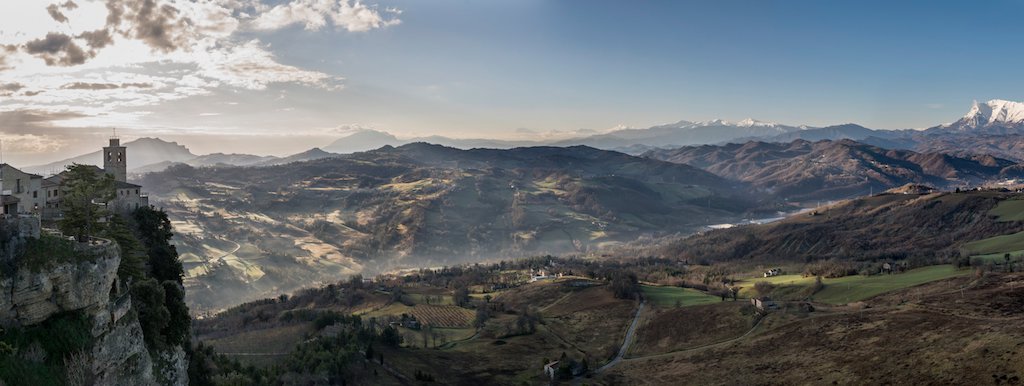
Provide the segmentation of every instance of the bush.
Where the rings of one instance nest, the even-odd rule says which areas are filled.
[[[93,342],[90,319],[82,312],[71,312],[56,315],[39,324],[25,328],[13,328],[2,332],[0,338],[0,379],[11,385],[64,385],[65,359],[91,348]]]

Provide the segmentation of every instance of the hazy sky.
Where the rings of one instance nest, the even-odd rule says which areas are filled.
[[[952,121],[967,111],[972,100],[1005,99],[1024,100],[1024,79],[1021,75],[1024,1],[854,1],[514,1],[182,0],[3,0],[0,4],[0,133],[8,162],[36,163],[94,150],[116,126],[123,137],[154,136],[181,141],[199,154],[217,151],[286,154],[325,145],[351,128],[374,128],[403,136],[436,135],[506,138],[556,136],[582,129],[603,131],[620,125],[642,127],[681,120],[742,119],[747,117],[789,124],[823,125],[853,122],[874,128],[921,128]]]

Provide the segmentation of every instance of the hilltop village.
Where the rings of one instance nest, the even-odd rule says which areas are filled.
[[[191,322],[184,301],[181,266],[171,240],[172,232],[165,213],[151,208],[141,185],[126,182],[127,153],[116,137],[103,149],[104,167],[73,164],[60,173],[48,177],[27,173],[7,164],[0,165],[3,213],[0,217],[0,335],[0,385],[187,385]]]
[[[24,172],[11,165],[5,163],[0,165],[0,199],[3,207],[2,214],[6,216],[36,216],[43,220],[56,220],[61,218],[63,214],[60,206],[61,196],[65,190],[65,180],[68,174],[67,170],[48,177]],[[142,192],[142,186],[127,182],[127,156],[126,147],[122,146],[118,137],[111,137],[108,146],[103,148],[103,167],[89,166],[97,175],[108,175],[113,178],[116,195],[114,199],[105,203],[97,203],[118,211],[127,211],[149,206],[148,195]]]

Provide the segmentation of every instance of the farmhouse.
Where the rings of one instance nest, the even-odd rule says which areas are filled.
[[[771,309],[776,309],[780,306],[775,302],[771,300],[766,299],[762,299],[752,298],[750,303],[755,306],[759,311],[765,311]]]
[[[544,365],[543,369],[545,374],[545,375],[549,376],[552,381],[556,378],[559,362],[560,361],[554,361]]]

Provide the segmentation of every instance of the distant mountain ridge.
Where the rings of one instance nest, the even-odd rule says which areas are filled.
[[[165,162],[184,162],[198,157],[186,147],[175,142],[170,142],[155,138],[146,137],[123,143],[128,155],[128,171],[145,166]],[[24,171],[45,175],[54,174],[64,170],[66,166],[76,163],[102,166],[103,160],[101,149],[94,152],[42,165],[24,167]]]
[[[826,140],[814,142],[799,139],[789,143],[778,143],[753,141],[742,144],[692,146],[668,150],[654,150],[644,154],[648,157],[695,166],[720,176],[749,183],[763,191],[791,200],[833,199],[866,194],[873,190],[880,191],[910,183],[921,183],[946,188],[965,185],[972,185],[997,179],[1024,176],[1020,165],[1013,161],[990,156],[968,155],[960,156],[936,152],[920,153],[909,150],[887,149],[846,139],[837,141]]]

